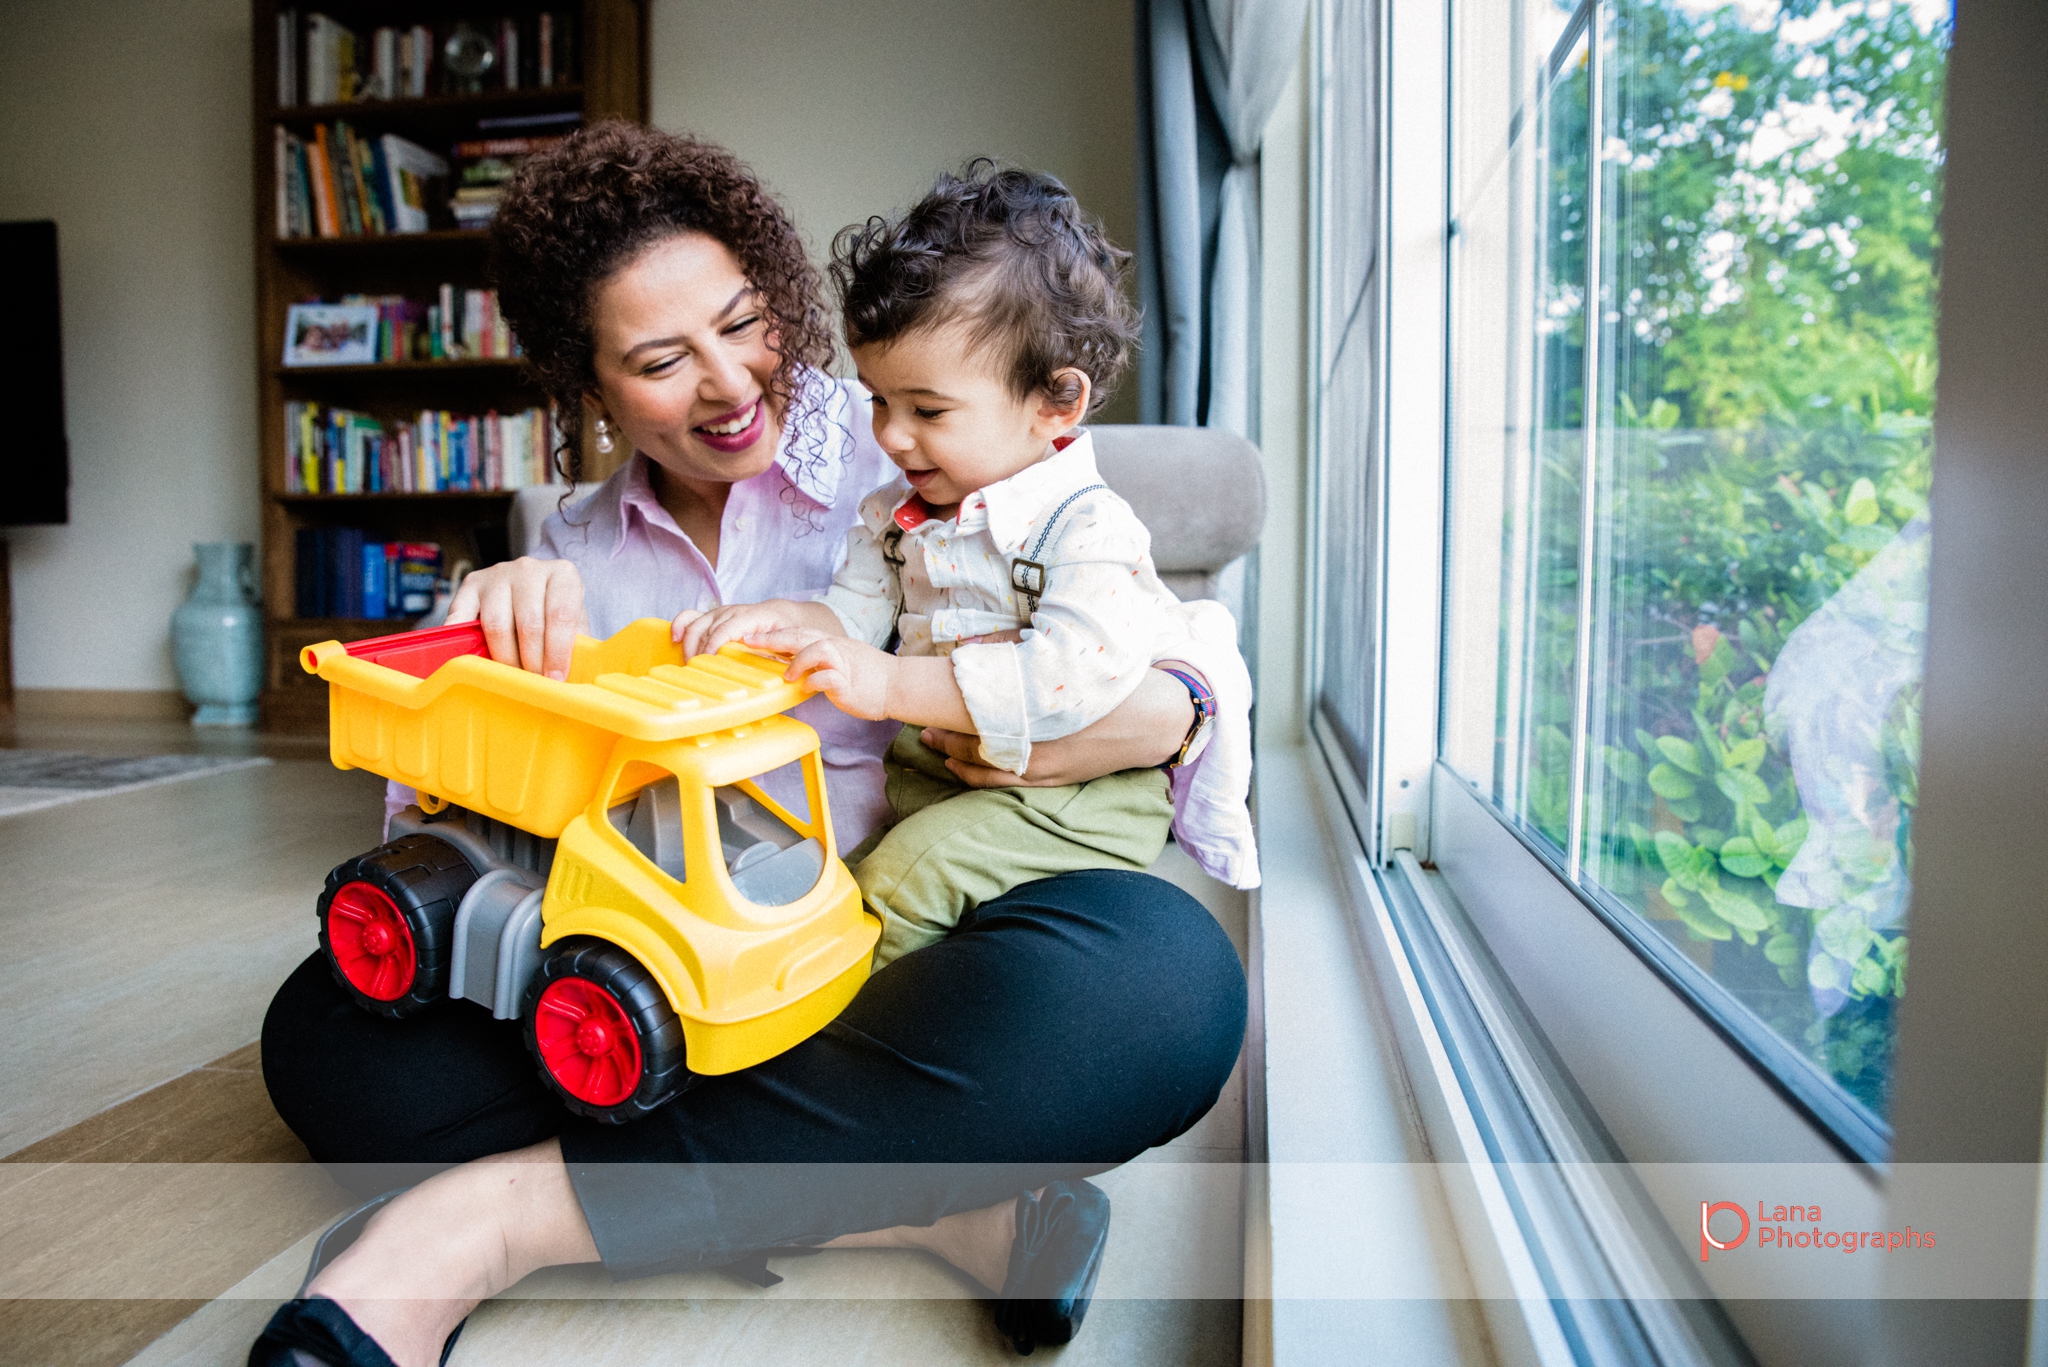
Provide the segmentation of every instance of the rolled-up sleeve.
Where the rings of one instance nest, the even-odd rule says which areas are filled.
[[[1147,538],[1133,518],[1127,530],[1116,520],[1080,529],[1067,537],[1047,575],[1046,587],[1022,643],[962,645],[952,655],[955,677],[980,737],[985,762],[1021,774],[1027,771],[1031,742],[1058,739],[1073,734],[1113,711],[1137,688],[1154,655],[1161,604],[1147,588],[1154,581],[1145,558]]]
[[[865,523],[857,523],[848,531],[846,555],[822,601],[839,618],[849,637],[886,649],[903,601],[900,581],[885,557],[880,540]]]

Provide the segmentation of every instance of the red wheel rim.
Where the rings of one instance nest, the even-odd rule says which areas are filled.
[[[416,947],[406,920],[390,897],[370,884],[352,881],[337,890],[330,902],[327,915],[328,942],[335,962],[354,989],[375,1000],[392,1001],[404,996],[413,986],[417,965]]]
[[[617,999],[603,988],[583,978],[565,977],[547,985],[536,1004],[534,1028],[539,1051],[550,1076],[572,1097],[596,1106],[614,1106],[634,1094],[641,1078],[642,1058],[635,1028]]]

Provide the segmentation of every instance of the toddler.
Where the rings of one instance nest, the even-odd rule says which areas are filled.
[[[1248,810],[1250,689],[1228,612],[1216,603],[1180,603],[1157,577],[1144,525],[1100,480],[1084,418],[1101,403],[1132,351],[1136,320],[1119,287],[1125,260],[1053,177],[976,163],[965,177],[948,176],[897,221],[874,219],[837,237],[832,268],[859,377],[872,395],[875,437],[903,475],[864,499],[834,586],[817,602],[774,601],[679,614],[674,632],[693,656],[734,639],[792,657],[791,669],[853,716],[906,722],[887,757],[887,796],[900,821],[847,856],[866,899],[884,924],[875,966],[942,938],[969,909],[1029,880],[1081,868],[1147,869],[1172,829],[1205,869],[1243,888],[1258,883]],[[1196,701],[1196,722],[1174,763],[1057,787],[970,788],[920,738],[925,726],[978,734],[985,763],[1027,775],[1033,742],[1071,736],[1128,699],[1155,662],[1181,678]],[[1208,745],[1196,775],[1180,767]]]

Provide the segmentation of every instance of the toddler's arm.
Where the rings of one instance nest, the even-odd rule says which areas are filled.
[[[747,633],[745,644],[792,658],[786,677],[792,680],[806,679],[847,714],[871,720],[897,720],[913,725],[960,729],[973,725],[949,660],[938,656],[898,657],[846,636],[842,631],[827,632],[792,626],[779,626]]]

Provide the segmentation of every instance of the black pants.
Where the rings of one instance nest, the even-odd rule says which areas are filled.
[[[837,1020],[803,1044],[742,1073],[703,1079],[652,1116],[619,1127],[570,1115],[539,1079],[516,1023],[496,1021],[471,1002],[444,1002],[404,1022],[375,1017],[352,1005],[317,954],[294,971],[271,1004],[262,1039],[265,1079],[280,1115],[339,1180],[370,1190],[394,1186],[391,1169],[353,1165],[449,1165],[558,1137],[599,1251],[615,1276],[725,1265],[753,1250],[822,1240],[983,1207],[1056,1177],[1103,1171],[1182,1134],[1211,1108],[1237,1057],[1245,1026],[1246,985],[1232,946],[1204,908],[1180,890],[1150,875],[1102,870],[1073,873],[1026,884],[970,912],[949,939],[896,961],[874,976]]]

